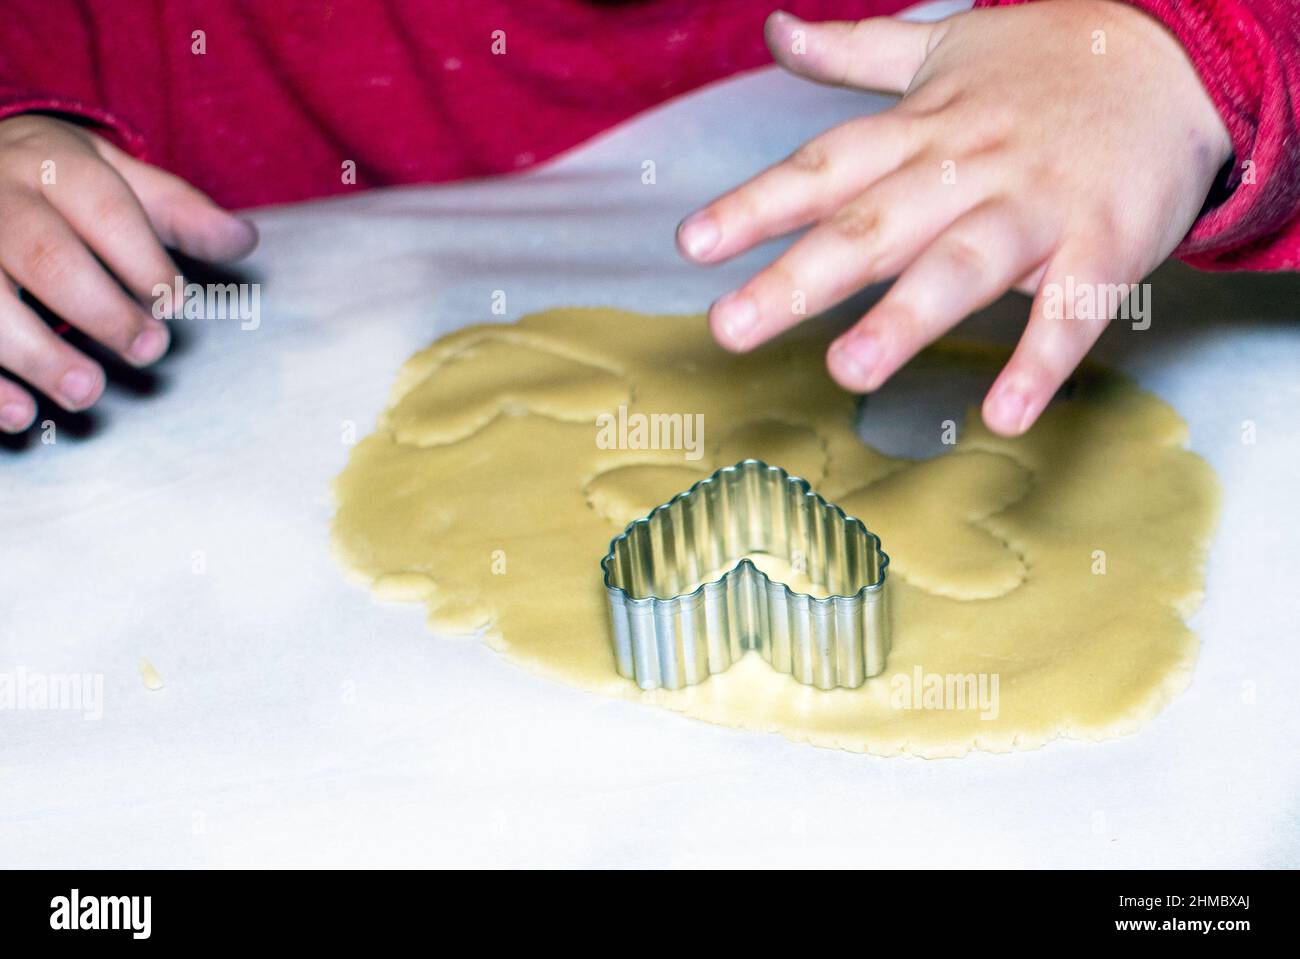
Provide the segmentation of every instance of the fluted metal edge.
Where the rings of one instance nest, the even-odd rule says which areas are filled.
[[[602,565],[613,629],[614,649],[619,673],[645,689],[683,687],[725,670],[749,649],[759,651],[776,670],[792,675],[797,681],[823,689],[856,687],[883,670],[889,649],[891,628],[886,589],[889,558],[878,537],[861,522],[815,492],[808,482],[762,460],[748,459],[715,472],[632,523],[612,539]],[[700,498],[734,474],[748,473],[772,480],[794,507],[811,500],[816,517],[829,515],[868,552],[875,575],[854,590],[817,598],[770,578],[745,558],[719,577],[681,594],[637,596],[616,581],[615,563],[620,551],[641,530],[649,537],[660,522],[673,534],[670,518],[677,506],[682,517],[688,514],[684,501]],[[834,544],[827,541],[820,568],[845,558],[834,554]],[[708,535],[721,538],[724,534],[710,527]]]

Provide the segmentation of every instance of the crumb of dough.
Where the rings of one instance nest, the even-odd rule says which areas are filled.
[[[161,675],[151,662],[146,658],[141,658],[138,669],[140,676],[146,688],[150,690],[155,691],[163,688],[164,684]]]

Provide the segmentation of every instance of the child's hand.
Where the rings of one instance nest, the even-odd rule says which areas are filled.
[[[168,330],[147,308],[155,283],[173,284],[179,271],[162,246],[166,244],[201,259],[230,259],[249,252],[257,240],[253,227],[221,210],[202,194],[174,176],[132,158],[83,128],[45,116],[22,116],[0,121],[0,367],[45,393],[69,411],[87,408],[101,396],[105,375],[97,363],[61,339],[18,297],[17,286],[24,288],[69,323],[138,366],[158,360],[169,344]],[[35,403],[26,390],[0,375],[0,431],[17,432],[27,428],[35,416]]]
[[[776,235],[813,223],[819,224],[769,267],[711,307],[713,335],[728,349],[748,350],[804,318],[827,308],[870,283],[901,274],[890,290],[827,354],[834,379],[854,391],[873,391],[925,345],[1014,286],[1039,290],[1020,344],[986,397],[982,415],[992,431],[1011,436],[1027,430],[1097,338],[1110,317],[1056,319],[1043,310],[1046,285],[1136,283],[1171,252],[1195,220],[1217,173],[1232,153],[1229,135],[1178,41],[1146,13],[1112,0],[1047,0],[1023,6],[980,10],[928,25],[881,18],[852,23],[807,24],[778,13],[767,21],[767,42],[781,65],[813,80],[905,94],[896,108],[834,127],[783,161],[685,220],[677,233],[682,253],[700,263],[718,262]]]

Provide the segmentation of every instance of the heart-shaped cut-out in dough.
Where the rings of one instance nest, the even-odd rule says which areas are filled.
[[[404,391],[385,416],[385,423],[399,443],[428,446],[451,443],[471,435],[501,414],[531,413],[563,421],[586,422],[628,403],[632,392],[626,380],[615,371],[592,363],[589,358],[566,354],[516,336],[483,334],[480,330],[479,336],[422,368],[403,383]]]
[[[825,446],[813,429],[768,418],[745,422],[731,431],[718,444],[711,460],[694,464],[669,462],[670,453],[660,454],[657,462],[620,464],[597,474],[584,484],[584,494],[589,505],[600,515],[621,527],[637,517],[646,515],[658,504],[666,502],[676,493],[689,487],[712,471],[712,464],[733,463],[749,458],[782,463],[787,471],[815,485],[825,477],[827,458]]]
[[[780,463],[789,473],[803,478],[811,484],[819,484],[826,476],[827,454],[824,442],[812,427],[766,418],[742,423],[723,438],[714,454],[714,463],[729,464],[752,458],[771,463]]]
[[[645,689],[690,686],[726,669],[749,650],[758,651],[777,670],[817,688],[856,687],[883,670],[889,646],[889,623],[885,586],[888,559],[878,538],[856,520],[812,491],[807,482],[752,458],[718,471],[632,524],[613,541],[602,564],[611,614],[617,670]],[[832,595],[818,598],[773,581],[746,556],[753,553],[781,556]],[[736,563],[718,578],[691,588],[704,574]]]
[[[654,463],[635,463],[615,467],[598,474],[584,484],[584,494],[589,505],[600,515],[620,527],[639,516],[646,516],[658,504],[665,502],[676,493],[692,485],[706,475],[706,470],[682,465]]]
[[[869,514],[875,531],[889,542],[895,573],[909,583],[934,594],[960,600],[990,599],[1006,595],[1025,582],[1026,564],[1015,543],[1005,541],[984,525],[988,518],[1025,495],[1030,483],[1030,473],[1004,454],[970,450],[912,464],[858,490],[837,498],[847,511]],[[935,543],[943,543],[944,549],[934,549]]]

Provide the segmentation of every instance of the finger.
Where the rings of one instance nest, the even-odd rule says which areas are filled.
[[[1009,203],[990,200],[960,217],[915,259],[884,296],[852,329],[835,341],[828,352],[828,366],[835,380],[855,393],[876,390],[908,360],[971,313],[995,301],[1050,252],[1051,231],[1046,220],[1021,217]]]
[[[788,70],[814,81],[898,94],[905,92],[927,56],[940,24],[911,22],[888,17],[879,17],[855,21],[807,22],[779,11],[771,15],[765,24],[765,39],[775,60]]]
[[[682,254],[698,262],[715,262],[736,255],[758,243],[824,218],[881,178],[899,168],[914,150],[905,119],[890,111],[846,122],[814,138],[785,160],[768,169],[684,220],[678,229],[677,242]]]
[[[1014,288],[1019,292],[1032,297],[1042,281],[1046,267],[1045,263],[1039,265],[1025,276],[1018,280]]]
[[[96,146],[100,153],[121,176],[138,198],[156,234],[166,245],[198,259],[209,261],[231,261],[247,255],[256,247],[258,240],[256,228],[249,222],[233,215],[217,205],[203,193],[178,177],[130,156],[101,140]]]
[[[29,393],[17,384],[6,378],[0,376],[0,431],[12,434],[20,433],[30,427],[36,416],[36,405]]]
[[[128,185],[112,167],[88,156],[84,163],[76,166],[55,185],[46,186],[43,191],[46,198],[120,281],[141,301],[151,300],[156,284],[172,286],[179,270],[160,243],[139,201]]]
[[[89,252],[66,221],[42,197],[34,196],[10,201],[2,212],[10,229],[0,232],[0,264],[12,278],[32,293],[53,312],[136,365],[145,365],[158,359],[166,350],[170,338],[165,326],[127,296]]]
[[[90,407],[102,394],[105,381],[104,373],[98,365],[54,334],[38,316],[7,289],[0,289],[0,366],[48,395],[70,412]],[[3,399],[0,404],[8,404],[11,400]]]
[[[1012,356],[992,386],[982,407],[983,419],[990,430],[1004,436],[1017,436],[1029,428],[1105,329],[1120,302],[1112,296],[1116,291],[1128,289],[1140,271],[1128,267],[1112,254],[1076,246],[1064,246],[1050,261],[1031,309],[1029,322]]]
[[[719,299],[710,309],[710,324],[716,340],[727,349],[744,352],[810,316],[818,313],[871,283],[897,274],[934,236],[984,197],[978,170],[971,169],[963,176],[963,187],[941,185],[940,163],[918,159],[872,186],[864,194],[805,235],[772,264],[738,290]]]

